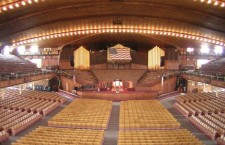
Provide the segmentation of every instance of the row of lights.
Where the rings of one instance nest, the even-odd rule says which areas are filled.
[[[23,6],[34,4],[32,3],[37,3],[41,0],[21,0],[14,2],[6,4],[7,5],[0,6],[0,13],[15,9],[16,8],[25,7]]]
[[[150,34],[163,35],[168,36],[184,38],[201,41],[208,43],[211,43],[217,45],[225,46],[225,42],[221,40],[217,40],[210,37],[206,37],[199,35],[194,35],[189,33],[172,31],[160,30],[147,29],[137,28],[134,29],[130,28],[101,28],[97,29],[91,29],[81,30],[66,32],[60,32],[49,34],[44,34],[41,36],[30,38],[18,41],[13,41],[13,46],[17,46],[27,44],[33,43],[41,40],[45,40],[63,37],[69,36],[82,35],[89,34],[108,33],[131,33]]]
[[[221,0],[193,0],[196,1],[200,1],[202,3],[206,3],[214,6],[218,6],[223,8],[224,6],[225,8],[225,1]]]
[[[201,45],[200,53],[205,54],[209,54],[211,50],[210,51],[209,45],[204,43],[204,44]],[[223,49],[225,49],[221,46],[216,45],[215,47],[214,45],[214,54],[218,55],[222,55],[223,53]],[[194,48],[189,47],[188,49],[187,47],[187,52],[192,53],[194,52]]]

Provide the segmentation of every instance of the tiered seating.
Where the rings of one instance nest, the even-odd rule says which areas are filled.
[[[217,139],[217,144],[221,145],[225,145],[225,135],[222,135],[221,137]]]
[[[20,95],[18,92],[18,90],[12,90],[8,89],[4,94],[4,100],[1,100],[0,103],[0,107],[6,108],[10,109],[21,110],[31,111],[35,113],[38,112],[45,116],[46,115],[48,114],[60,105],[60,102],[63,103],[66,101],[65,99],[61,98],[55,93],[44,92],[30,91],[25,91]]]
[[[36,65],[28,61],[13,55],[8,55],[8,56],[0,54],[0,70],[1,70],[0,74],[5,75],[13,73],[21,73],[32,72],[36,70],[40,70],[38,69],[37,69]]]
[[[203,145],[199,140],[188,131],[184,129],[180,129],[178,130],[158,130],[132,131],[120,131],[119,134],[119,138],[118,145]]]
[[[102,145],[104,132],[103,130],[84,130],[78,129],[58,128],[44,127],[40,127],[38,128],[19,140],[15,143],[12,144],[15,145],[23,145],[27,144],[32,145],[47,145],[45,144],[51,145],[49,144],[54,145],[58,144],[63,145],[73,145],[71,144],[78,145],[84,144],[87,145]]]
[[[225,114],[214,114],[210,115],[206,115],[202,116],[204,115],[194,116],[190,117],[191,122],[194,124],[206,134],[213,139],[214,139],[219,136],[225,134]]]
[[[188,116],[202,114],[214,113],[225,112],[225,106],[223,105],[225,102],[225,94],[224,92],[220,92],[216,98],[216,93],[212,93],[194,94],[189,94],[184,96],[180,96],[176,98],[176,101],[175,108],[177,108],[183,115]]]
[[[0,131],[0,143],[8,139],[9,137],[9,135],[6,131],[2,130],[4,131]]]
[[[139,85],[143,85],[142,86],[154,84],[156,82],[160,82],[161,81],[161,77],[163,73],[163,71],[147,71],[149,72],[145,73],[141,80],[139,80]]]
[[[1,114],[0,123],[0,130],[4,130],[9,132],[13,134],[14,135],[29,127],[31,125],[41,119],[43,117],[38,113],[33,113],[31,112],[29,113],[25,111],[24,112],[20,111],[11,110],[5,109],[0,109]]]
[[[76,71],[72,70],[73,71],[68,70],[65,72],[71,75],[71,76],[75,75],[76,77],[76,81],[82,85],[92,85],[97,84],[98,80],[97,79],[91,71],[83,70],[74,70]]]
[[[125,81],[132,81],[134,84],[135,85],[140,78],[144,73],[147,70],[131,70],[133,69],[127,70],[114,70],[116,69],[110,70],[106,70],[108,69],[103,70],[99,70],[95,69],[97,70],[92,70],[95,75],[100,82],[110,82],[110,83],[117,79],[119,79]]]
[[[225,113],[224,115],[225,109],[225,105],[224,107],[225,99],[225,92],[221,92],[217,93],[212,93],[192,94],[188,94],[184,96],[180,96],[176,98],[175,108],[179,111],[184,115],[188,117],[189,117],[190,121],[209,137],[213,139],[215,139],[220,136],[224,134],[225,134]]]
[[[110,101],[99,100],[89,99],[77,99],[69,105],[63,110],[51,119],[48,121],[48,125],[51,126],[64,127],[81,128],[100,129],[106,129],[109,119],[112,107],[112,102]]]
[[[159,101],[154,100],[154,101],[141,100],[139,101],[135,100],[137,101],[129,101],[121,102],[120,113],[120,129],[171,129],[178,128],[181,126],[180,125],[176,120],[167,110],[167,109],[162,106]]]
[[[56,93],[50,92],[34,91],[28,90],[26,90],[22,92],[22,96],[26,97],[27,98],[41,99],[46,100],[53,101],[57,101],[63,103],[67,102],[66,101],[66,99],[61,97]]]
[[[212,74],[210,73],[216,74],[218,73],[225,74],[225,58],[222,58],[215,60],[208,63],[204,65],[200,68],[201,71],[205,73],[209,73]]]

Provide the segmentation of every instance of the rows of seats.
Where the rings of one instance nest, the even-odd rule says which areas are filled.
[[[201,71],[207,73],[216,74],[218,73],[225,74],[225,58],[221,58],[216,60],[215,60],[208,63],[204,65],[200,68]]]
[[[217,144],[220,145],[225,145],[225,134],[223,135],[221,135],[217,140]]]
[[[134,100],[136,101],[129,100],[131,101],[127,101],[121,102],[120,111],[120,129],[173,129],[178,128],[181,126],[180,125],[177,121],[168,111],[168,110],[161,105],[159,101],[153,100],[148,101],[146,100]]]
[[[0,142],[2,142],[8,139],[9,138],[9,134],[4,130],[0,131]]]
[[[201,129],[206,134],[213,139],[215,139],[217,137],[225,134],[225,114],[210,114],[212,115],[207,115],[191,116],[190,118],[191,122]]]
[[[197,138],[188,131],[185,129],[179,129],[177,130],[155,130],[129,131],[120,131],[119,134],[119,138],[118,145],[203,145]]]
[[[9,89],[5,91],[3,95],[4,97],[5,98],[0,101],[0,107],[4,108],[27,111],[31,111],[35,113],[38,112],[45,116],[46,115],[48,114],[60,105],[60,104],[65,102],[66,101],[64,98],[60,98],[59,96],[54,93],[45,92],[31,91],[25,91],[21,94],[20,95],[18,90],[15,90]],[[52,100],[51,98],[52,96]]]
[[[39,70],[36,66],[36,65],[28,61],[13,55],[6,55],[8,56],[0,54],[0,71],[1,69],[0,75],[5,75],[13,73],[21,73],[32,72],[38,70]]]
[[[183,115],[188,116],[202,114],[214,113],[225,112],[225,106],[223,105],[225,102],[225,93],[223,92],[221,92],[216,95],[216,93],[212,93],[194,94],[189,94],[184,96],[180,96],[176,98],[175,108],[177,108]]]
[[[109,119],[112,107],[112,102],[110,101],[101,100],[87,99],[77,99],[69,105],[63,110],[48,121],[48,125],[50,126],[65,127],[80,128],[99,129],[106,129]]]
[[[87,130],[77,129],[61,128],[43,127],[41,126],[30,133],[24,137],[12,144],[15,145],[47,145],[45,144],[52,145],[58,144],[63,145],[73,145],[71,144],[78,145],[84,144],[87,145],[102,145],[103,141],[104,131],[102,130]]]
[[[4,130],[14,135],[29,127],[31,125],[41,119],[42,117],[39,113],[35,113],[23,111],[23,112],[19,110],[17,111],[13,110],[5,109],[0,108],[0,114],[1,112],[0,119],[0,130]]]
[[[137,82],[139,78],[140,79],[143,74],[144,74],[146,70],[145,69],[135,70],[130,69],[126,70],[118,70],[114,69],[112,70],[102,69],[104,70],[93,69],[92,71],[100,82],[112,82],[116,80],[117,79],[119,79],[125,81],[130,81],[134,83],[134,86]]]
[[[21,95],[28,98],[41,99],[52,101],[57,101],[63,103],[67,102],[66,101],[66,100],[67,99],[63,98],[56,93],[50,92],[37,91],[29,90],[24,90]]]
[[[176,102],[182,103],[191,102],[200,101],[204,101],[209,100],[214,98],[212,97],[216,97],[216,94],[214,93],[202,93],[200,94],[190,94],[178,96],[175,98]]]
[[[179,111],[185,116],[187,116],[190,121],[203,132],[212,139],[216,139],[221,136],[225,134],[225,113],[224,115],[225,109],[225,105],[224,107],[225,101],[225,92],[219,92],[215,93],[210,93],[192,94],[188,94],[184,96],[180,96],[176,98],[175,108]]]

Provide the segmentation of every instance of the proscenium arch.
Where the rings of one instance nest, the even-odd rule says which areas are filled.
[[[13,35],[11,38],[12,42],[15,46],[18,45],[23,45],[32,43],[40,41],[46,41],[51,39],[71,37],[79,37],[82,35],[96,34],[107,33],[132,33],[149,35],[153,35],[165,37],[172,37],[196,41],[199,41],[209,43],[216,45],[220,45],[225,46],[225,36],[220,33],[216,33],[207,29],[203,29],[199,27],[194,26],[183,23],[178,23],[173,21],[156,18],[146,18],[148,17],[143,18],[130,16],[112,16],[110,17],[105,17],[84,19],[72,21],[68,21],[57,23],[49,24],[41,27],[35,28],[19,34]]]

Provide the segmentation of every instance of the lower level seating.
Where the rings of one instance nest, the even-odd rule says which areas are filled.
[[[184,129],[181,129],[177,130],[157,130],[133,131],[120,131],[119,134],[119,138],[118,145],[202,145],[202,143],[194,136],[188,131]]]
[[[220,138],[217,139],[217,144],[220,145],[225,145],[225,134],[223,135],[221,135]]]
[[[40,127],[38,128],[19,140],[15,143],[12,144],[15,145],[48,145],[57,145],[55,144],[64,145],[73,145],[71,144],[78,145],[102,145],[103,141],[104,131],[102,130],[84,130],[78,129],[58,128],[44,127]]]
[[[168,110],[161,105],[159,101],[137,100],[133,101],[129,100],[131,101],[127,101],[121,102],[120,111],[120,129],[175,129],[180,127],[180,125],[177,121],[168,111]]]
[[[9,134],[4,130],[2,131],[0,131],[0,143],[8,139],[9,138]]]
[[[15,135],[20,132],[27,128],[34,123],[41,119],[43,117],[38,113],[33,113],[31,112],[29,113],[25,111],[18,111],[6,109],[0,109],[1,114],[0,123],[0,130],[4,130],[11,133],[13,135]]]
[[[191,122],[194,124],[206,134],[213,139],[215,139],[219,136],[225,134],[225,114],[213,114],[209,115],[204,115],[194,116],[190,117]]]
[[[79,128],[98,129],[106,129],[108,124],[109,119],[112,107],[112,102],[110,101],[99,100],[89,99],[77,99],[69,105],[63,110],[51,119],[48,121],[48,125],[51,126],[64,127]]]

